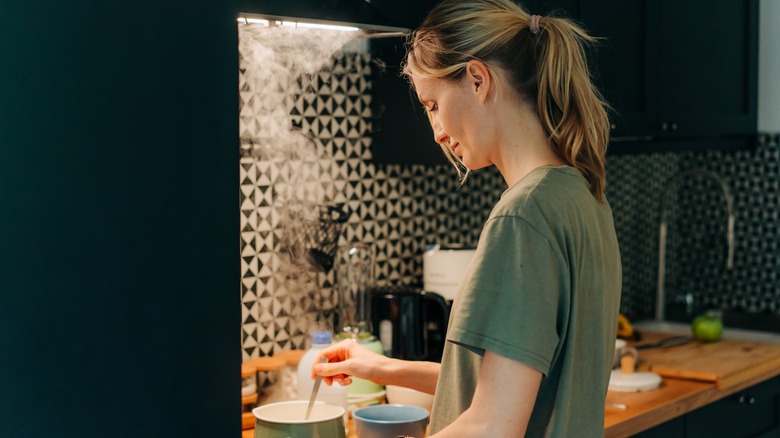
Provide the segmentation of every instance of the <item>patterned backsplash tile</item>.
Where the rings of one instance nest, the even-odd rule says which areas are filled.
[[[311,209],[322,203],[343,203],[349,216],[341,231],[340,244],[368,242],[376,249],[376,280],[379,285],[422,283],[422,253],[428,243],[475,246],[484,220],[506,186],[495,169],[474,172],[461,188],[451,166],[379,165],[370,162],[370,70],[377,67],[366,54],[335,54],[330,67],[296,79],[297,89],[291,91],[290,129],[301,136],[302,148],[311,152],[283,158],[256,151],[255,146],[268,107],[257,103],[265,95],[253,93],[246,80],[246,59],[241,61],[241,123],[242,147],[241,172],[242,344],[244,358],[267,355],[285,349],[304,348],[312,322],[330,319],[337,304],[333,286],[333,271],[320,272],[286,256],[282,249],[291,232],[290,205]],[[632,316],[653,312],[657,279],[659,205],[665,184],[678,172],[698,168],[718,174],[734,193],[735,233],[734,268],[725,270],[725,204],[718,185],[703,178],[686,178],[667,191],[669,226],[666,285],[668,301],[689,293],[703,307],[718,307],[780,313],[780,252],[778,241],[780,134],[763,135],[756,151],[622,155],[607,158],[607,195],[614,213],[624,268],[622,311]]]

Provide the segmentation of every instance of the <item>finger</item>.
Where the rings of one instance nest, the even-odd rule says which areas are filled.
[[[333,383],[337,383],[341,386],[345,386],[350,385],[352,381],[351,376],[346,375],[342,374],[338,374],[333,376],[322,376],[322,381],[328,385],[328,386],[332,386]]]
[[[312,366],[311,378],[313,379],[316,378],[318,373],[315,373],[314,369],[318,363],[326,363],[330,360],[329,359],[328,357],[324,355],[320,355],[317,361]]]
[[[330,346],[321,351],[321,355],[328,357],[328,362],[339,362],[348,359],[350,355],[349,350],[353,341],[341,341],[340,343]]]
[[[345,362],[340,362],[324,364],[316,364],[313,368],[313,373],[324,376],[334,376],[340,374],[351,375],[349,361],[343,361]]]
[[[352,383],[352,379],[348,376],[340,376],[338,377],[334,377],[334,379],[333,380],[342,386],[346,386]]]

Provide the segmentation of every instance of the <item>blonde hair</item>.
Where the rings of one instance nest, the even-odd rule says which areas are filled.
[[[538,21],[538,33],[531,32],[532,16],[510,0],[445,0],[434,8],[418,29],[410,35],[407,44],[407,54],[403,67],[403,75],[458,80],[463,76],[467,62],[475,59],[503,69],[509,73],[508,81],[522,100],[535,105],[537,113],[548,135],[550,148],[569,165],[579,170],[590,184],[590,190],[598,201],[603,202],[606,182],[605,157],[610,128],[607,112],[607,105],[592,82],[585,55],[585,46],[597,41],[575,23],[563,18],[543,17]],[[462,164],[449,147],[441,145],[450,160],[458,169]]]

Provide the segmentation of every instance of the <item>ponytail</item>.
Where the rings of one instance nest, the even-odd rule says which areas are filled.
[[[605,185],[605,156],[609,135],[609,124],[606,104],[592,82],[585,57],[585,46],[596,40],[571,21],[561,18],[532,16],[510,0],[445,0],[434,8],[419,28],[410,36],[403,74],[457,80],[461,78],[468,60],[479,59],[490,68],[490,64],[501,67],[510,73],[509,81],[521,99],[535,105],[539,117],[548,135],[549,145],[557,155],[569,165],[579,170],[590,184],[590,190],[598,201],[603,202]],[[457,159],[448,148],[443,148],[454,164]]]
[[[566,162],[579,170],[591,185],[591,191],[599,202],[604,200],[605,180],[605,157],[610,128],[606,108],[606,104],[592,82],[588,68],[583,45],[594,41],[579,27],[566,19],[548,17],[543,19],[540,45],[541,51],[537,64],[538,90],[536,101],[537,111],[548,134],[554,151]]]

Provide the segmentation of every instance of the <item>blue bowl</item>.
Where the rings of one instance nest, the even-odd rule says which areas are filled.
[[[421,407],[395,404],[380,404],[357,409],[352,414],[356,428],[357,435],[361,438],[385,438],[403,435],[419,438],[424,437],[429,415],[427,410]]]

